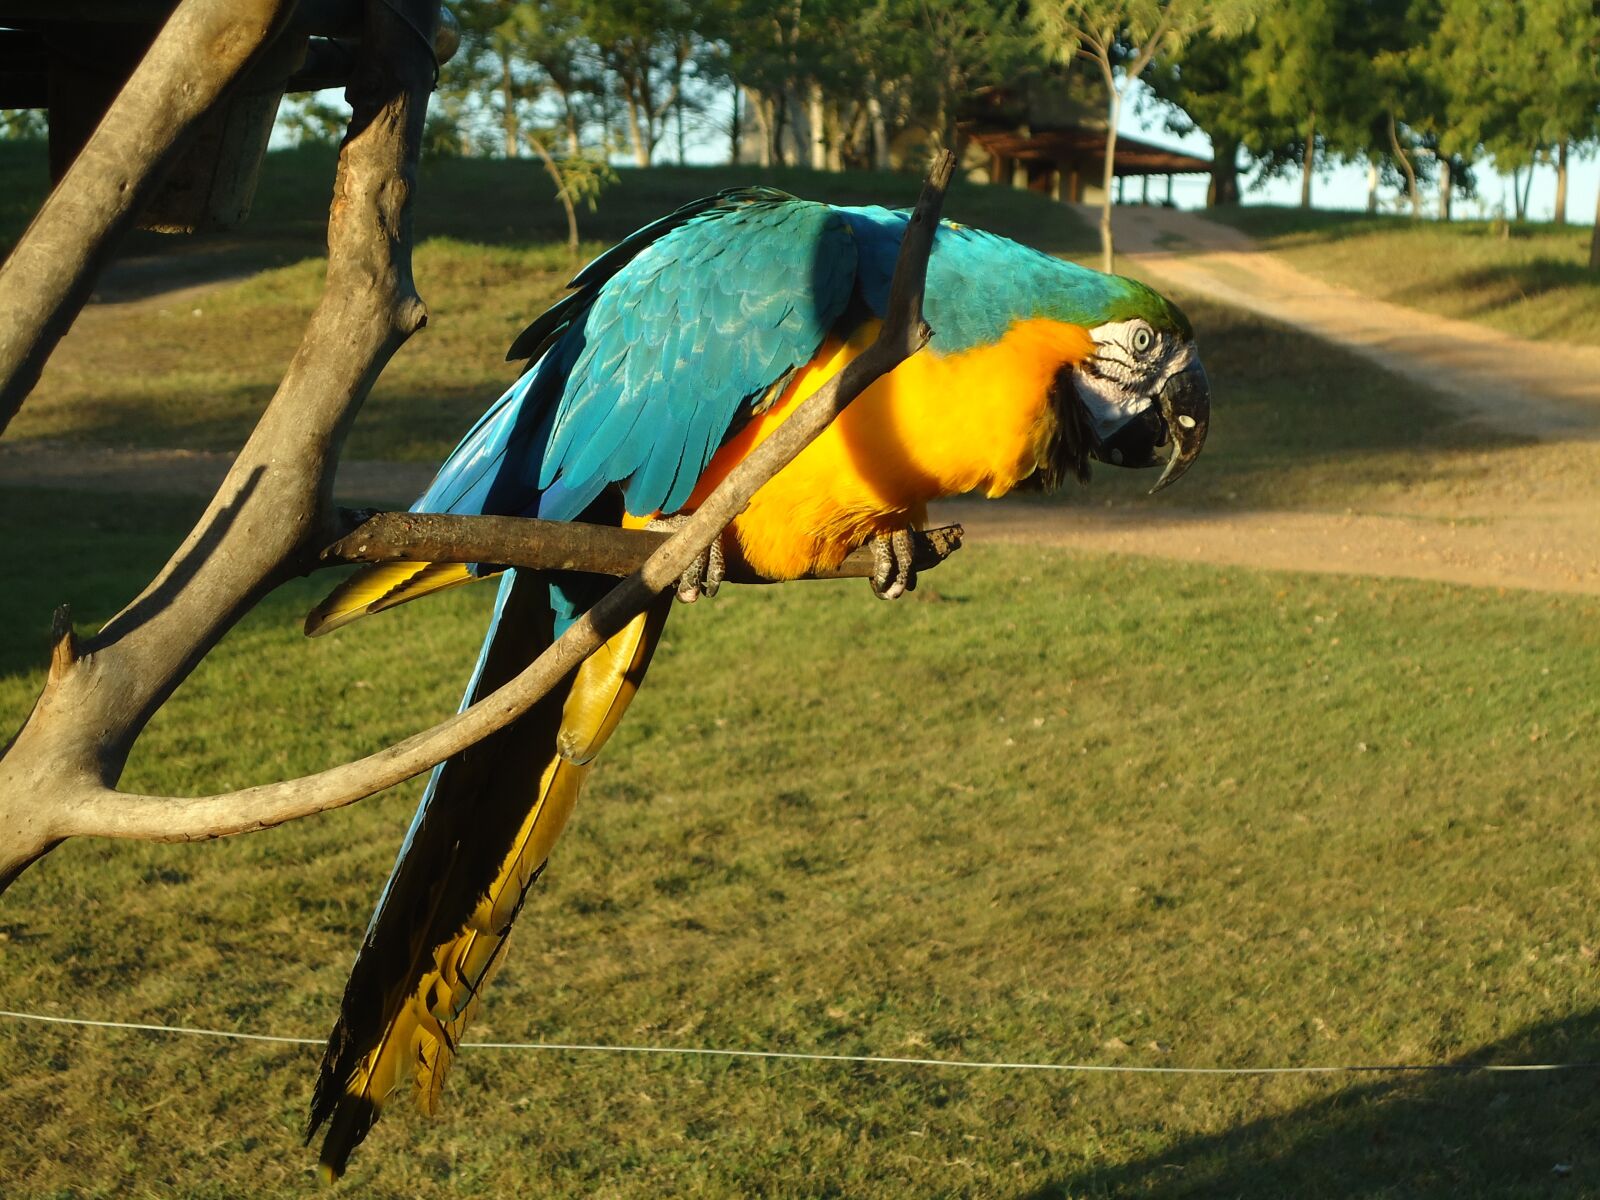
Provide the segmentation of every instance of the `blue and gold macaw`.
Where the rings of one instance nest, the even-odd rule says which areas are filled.
[[[413,510],[605,521],[636,527],[689,511],[803,400],[870,344],[884,315],[906,213],[812,203],[761,188],[730,191],[691,204],[633,234],[579,272],[568,294],[520,335],[508,355],[534,364],[467,434]],[[1161,447],[1171,445],[1160,488],[1188,469],[1206,438],[1210,395],[1187,319],[1142,283],[1080,268],[996,236],[946,222],[935,235],[923,310],[934,332],[928,347],[862,393],[824,434],[760,491],[723,537],[759,574],[794,579],[871,542],[879,558],[874,590],[891,598],[911,585],[909,537],[933,499],[976,490],[995,498],[1030,480],[1051,486],[1070,475],[1086,480],[1090,458],[1131,468],[1159,465]],[[356,959],[313,1098],[308,1136],[327,1123],[321,1162],[336,1176],[393,1092],[410,1082],[424,1111],[435,1111],[455,1046],[504,949],[511,924],[572,811],[582,780],[638,688],[671,605],[669,593],[578,667],[562,687],[509,727],[435,770]],[[506,570],[465,703],[472,703],[516,674],[610,585],[590,577]],[[361,570],[307,618],[311,634],[494,570],[403,562]],[[716,589],[718,564],[710,561],[679,585],[684,600]]]

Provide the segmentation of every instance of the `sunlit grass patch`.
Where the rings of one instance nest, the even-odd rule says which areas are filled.
[[[1600,275],[1587,267],[1591,229],[1586,223],[1559,227],[1550,223],[1463,221],[1447,223],[1401,217],[1250,206],[1209,211],[1206,215],[1265,239],[1266,247],[1309,273],[1372,296],[1452,317],[1478,321],[1519,336],[1600,346]]]
[[[675,614],[648,683],[588,787],[580,812],[528,908],[473,1036],[1029,1060],[1199,1065],[1597,1058],[1595,738],[1600,604],[1591,599],[1153,563],[978,545],[928,575],[910,600],[880,605],[860,583],[735,590]],[[1558,1161],[1593,1179],[1593,1078],[1394,1081],[1109,1079],[467,1052],[437,1122],[392,1113],[355,1160],[349,1191],[363,1195],[1066,1195],[1541,1195]],[[9,1008],[317,1035],[329,1026],[342,978],[414,802],[413,785],[339,813],[208,846],[71,843],[31,870],[0,905],[0,989]],[[8,1107],[29,1114],[27,1134],[0,1140],[0,1170],[20,1195],[160,1195],[299,1194],[311,1189],[311,1156],[297,1141],[315,1053],[0,1024]],[[181,690],[135,753],[127,785],[192,794],[314,769],[417,728],[453,708],[486,611],[487,588],[468,589],[308,644],[296,623],[326,581],[307,580],[274,595]],[[7,629],[34,631],[7,656],[0,710],[13,725],[32,702],[49,605],[70,598],[87,624],[119,607],[178,535],[188,506],[166,501],[4,493],[6,551],[23,569],[0,598]]]

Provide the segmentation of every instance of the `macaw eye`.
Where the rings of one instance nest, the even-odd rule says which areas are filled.
[[[1151,330],[1141,326],[1135,330],[1132,335],[1131,344],[1134,351],[1142,354],[1150,349],[1154,341],[1154,336]]]

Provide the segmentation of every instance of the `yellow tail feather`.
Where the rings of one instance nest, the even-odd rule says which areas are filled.
[[[306,636],[319,636],[358,619],[440,590],[486,577],[473,575],[464,563],[388,562],[358,569],[306,616],[304,630]]]
[[[457,1044],[485,988],[500,965],[512,922],[571,814],[591,762],[616,727],[637,689],[671,605],[666,596],[602,646],[578,668],[563,708],[554,753],[544,766],[532,802],[510,847],[470,914],[454,933],[431,945],[424,945],[431,916],[418,923],[410,979],[396,982],[409,991],[386,1002],[392,1010],[380,1038],[350,1075],[322,1148],[322,1164],[330,1176],[341,1172],[345,1158],[392,1093],[411,1079],[419,1108],[430,1116],[436,1111]],[[442,877],[424,906],[431,915],[446,887]]]

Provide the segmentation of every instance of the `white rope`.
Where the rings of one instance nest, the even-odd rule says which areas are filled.
[[[462,1042],[460,1048],[466,1049],[673,1055],[904,1066],[921,1066],[981,1070],[1006,1070],[1086,1073],[1209,1076],[1241,1076],[1424,1072],[1479,1073],[1543,1072],[1600,1068],[1600,1062],[1522,1064],[1375,1064],[1262,1067],[1206,1067],[1040,1063],[830,1054],[826,1053],[685,1047],[528,1042]],[[326,1039],[261,1034],[194,1027],[84,1019],[0,1010],[0,1017],[23,1021],[285,1044],[322,1046]]]

